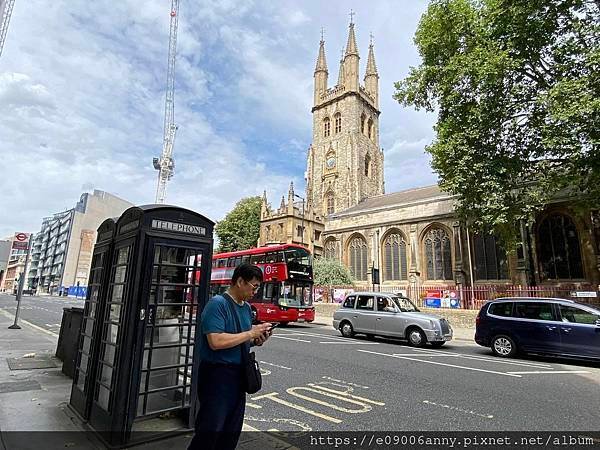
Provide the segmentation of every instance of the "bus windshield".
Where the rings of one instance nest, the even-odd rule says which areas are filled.
[[[310,254],[307,250],[303,249],[293,248],[288,249],[284,250],[285,262],[289,264],[292,263],[296,263],[304,266],[308,266],[312,265],[312,258]]]
[[[312,306],[313,302],[312,289],[312,283],[293,282],[291,283],[285,282],[280,285],[280,289],[278,303],[280,306],[291,307],[307,307]]]

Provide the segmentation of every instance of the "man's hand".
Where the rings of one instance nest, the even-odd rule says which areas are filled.
[[[259,346],[263,345],[263,344],[269,337],[271,333],[270,334],[270,329],[272,325],[269,323],[264,323],[262,324],[253,326],[251,331],[253,332],[256,327],[257,330],[261,330],[260,334],[258,336],[254,337],[253,341],[254,345]]]
[[[262,323],[257,325],[253,325],[250,331],[249,332],[253,340],[259,338],[264,335],[267,335],[271,327],[271,323]]]

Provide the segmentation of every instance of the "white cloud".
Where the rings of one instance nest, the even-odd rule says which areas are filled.
[[[293,180],[298,192],[302,191],[306,149],[312,137],[312,83],[321,25],[324,29],[331,82],[337,81],[339,51],[346,43],[349,8],[354,10],[363,72],[370,31],[374,32],[381,91],[381,145],[386,148],[386,191],[433,183],[436,177],[429,177],[424,147],[432,140],[432,116],[403,109],[392,99],[394,82],[406,75],[409,66],[419,63],[411,39],[425,4],[406,4],[400,12],[397,2],[381,0],[370,6],[356,0],[323,2],[220,0],[197,2],[181,0],[176,75],[175,119],[179,127],[175,144],[176,173],[167,188],[167,201],[199,211],[214,220],[221,218],[241,197],[267,192],[275,208]],[[103,189],[140,205],[153,201],[157,182],[151,159],[161,153],[169,26],[169,2],[109,1],[32,0],[16,4],[0,65],[0,151],[6,164],[0,170],[0,202],[2,209],[0,235],[37,230],[43,216],[74,206],[83,189]],[[412,173],[426,174],[420,178],[409,178]]]

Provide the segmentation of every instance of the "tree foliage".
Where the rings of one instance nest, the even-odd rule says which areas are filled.
[[[598,206],[600,196],[600,0],[532,0],[521,2],[510,0],[432,0],[418,27],[414,40],[423,61],[420,66],[412,68],[407,78],[397,83],[395,97],[401,104],[437,112],[436,139],[426,150],[432,155],[432,167],[440,175],[440,188],[457,196],[457,214],[478,228],[492,228],[506,237],[514,234],[515,225],[521,220],[528,221],[551,200],[567,195],[583,206]]]
[[[354,280],[348,268],[339,261],[335,259],[327,258],[315,258],[313,265],[314,277],[315,284],[319,286],[336,286],[353,285]]]
[[[260,226],[261,198],[260,196],[245,198],[237,202],[234,208],[226,215],[224,219],[218,222],[215,227],[215,231],[219,239],[219,252],[224,252],[242,250],[256,246],[259,238]]]

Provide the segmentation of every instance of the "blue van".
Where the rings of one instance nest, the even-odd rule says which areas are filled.
[[[600,359],[600,309],[596,307],[580,304],[570,300],[551,298],[499,298],[483,305],[476,319],[476,329],[475,340],[480,346],[490,347],[494,354],[501,357],[514,357],[518,352],[544,354],[566,357]]]

